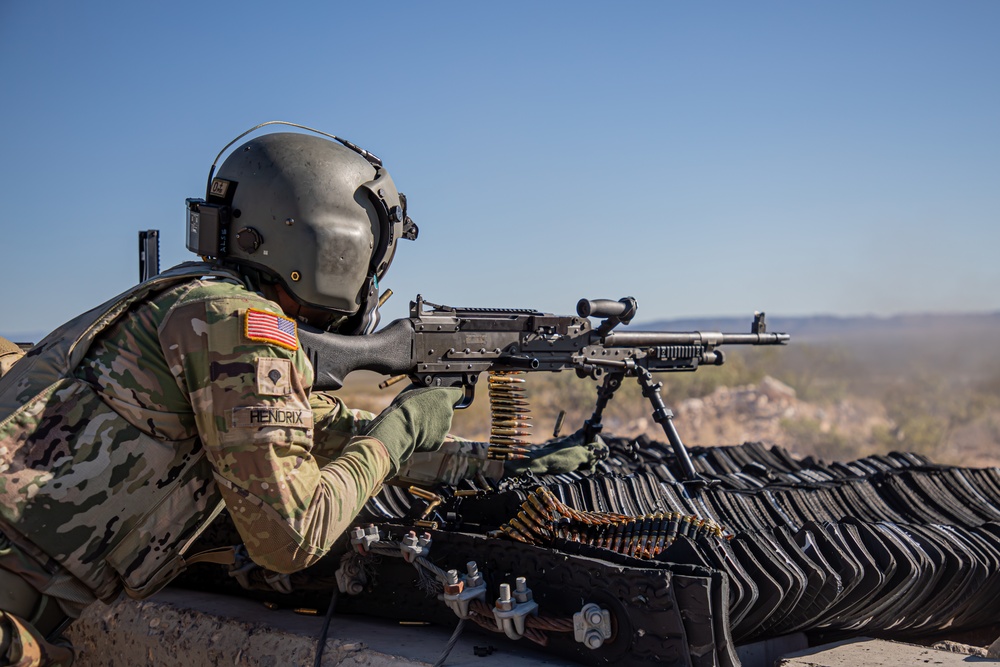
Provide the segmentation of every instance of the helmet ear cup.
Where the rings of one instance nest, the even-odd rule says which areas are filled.
[[[374,179],[362,185],[363,189],[367,191],[378,216],[378,232],[376,236],[376,243],[369,264],[369,272],[380,279],[386,272],[394,256],[396,244],[403,235],[405,217],[405,197],[397,191],[391,178],[383,168],[378,167]]]

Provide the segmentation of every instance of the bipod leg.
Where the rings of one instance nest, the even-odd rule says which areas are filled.
[[[652,376],[648,370],[640,367],[636,377],[642,388],[642,393],[650,402],[653,408],[652,417],[662,428],[677,459],[684,477],[683,484],[691,496],[696,495],[710,482],[696,472],[689,454],[678,433],[672,421],[673,415],[672,411],[665,406],[661,393],[662,383],[653,382]]]
[[[602,416],[604,410],[617,390],[621,386],[624,376],[623,372],[613,372],[606,375],[604,381],[597,389],[597,399],[592,417],[584,422],[584,443],[591,443],[595,437],[603,431]]]

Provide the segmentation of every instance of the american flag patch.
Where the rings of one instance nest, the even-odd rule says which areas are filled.
[[[249,340],[273,344],[293,351],[298,349],[297,330],[295,321],[289,318],[264,311],[251,308],[246,311],[244,322],[244,333]]]

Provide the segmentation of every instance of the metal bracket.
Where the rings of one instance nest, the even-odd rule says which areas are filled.
[[[371,545],[380,541],[380,536],[378,527],[372,524],[363,529],[359,526],[353,529],[351,535],[351,543],[359,554],[364,555],[368,555],[370,551]]]
[[[424,556],[429,552],[432,542],[430,533],[425,533],[418,538],[415,531],[410,531],[408,535],[403,538],[400,544],[400,550],[405,561],[412,564],[418,557]]]
[[[580,612],[575,613],[573,618],[574,624],[574,637],[576,641],[582,643],[590,649],[595,650],[601,647],[605,641],[612,637],[610,612],[601,608],[596,603],[589,603],[584,605]]]
[[[264,577],[264,581],[274,590],[280,593],[289,594],[293,592],[293,587],[288,573],[269,572]]]
[[[525,577],[517,577],[516,582],[515,598],[512,598],[509,584],[500,584],[500,596],[492,610],[498,629],[502,631],[510,638],[516,640],[523,637],[525,629],[525,619],[529,614],[538,616],[538,604],[533,601],[531,592],[526,585]]]
[[[469,617],[469,607],[472,600],[476,599],[485,601],[486,591],[486,584],[479,572],[475,561],[469,561],[467,565],[467,574],[459,578],[457,570],[448,570],[447,575],[448,579],[444,587],[444,601],[458,617],[464,619]]]

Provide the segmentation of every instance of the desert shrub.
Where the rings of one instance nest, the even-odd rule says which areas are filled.
[[[981,417],[991,410],[996,410],[1000,402],[993,396],[977,387],[946,377],[924,373],[916,373],[912,378],[900,379],[884,390],[882,401],[888,416],[896,425],[895,429],[880,435],[883,446],[895,445],[896,449],[904,449],[940,459],[949,434],[955,429]]]
[[[780,423],[797,453],[801,455],[812,455],[827,461],[846,461],[853,460],[871,453],[868,443],[847,438],[838,431],[834,425],[826,429],[818,420],[810,418],[794,418],[792,419],[782,419]]]
[[[856,379],[867,375],[858,365],[849,348],[837,346],[802,343],[796,343],[787,347],[773,347],[754,350],[748,361],[752,370],[769,375],[794,388],[799,399],[819,402],[841,400],[854,391]]]

